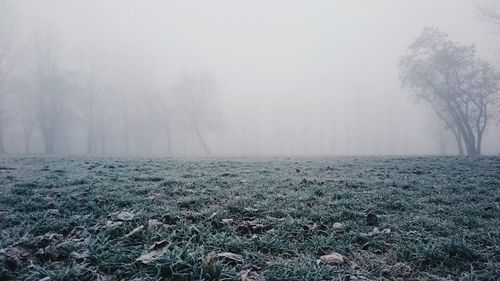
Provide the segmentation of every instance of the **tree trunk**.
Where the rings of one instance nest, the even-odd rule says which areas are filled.
[[[460,156],[464,156],[464,151],[463,146],[461,133],[459,131],[458,133],[453,130],[452,131],[455,137],[457,144],[458,151]]]
[[[44,137],[44,152],[47,154],[54,154],[55,152],[55,146],[54,142],[51,137]]]
[[[100,139],[100,153],[103,155],[107,154],[106,153],[106,146],[105,139],[106,138],[102,137]]]
[[[210,151],[205,141],[198,128],[196,127],[195,126],[194,130],[197,137],[202,145],[203,148],[205,153],[209,155],[210,153]]]
[[[130,153],[130,133],[128,120],[126,120],[126,122],[124,125],[124,153],[127,155],[131,154]]]
[[[170,125],[168,122],[165,127],[166,132],[167,144],[167,151],[170,156],[172,153],[171,136],[170,129]]]
[[[42,126],[42,133],[44,144],[44,153],[49,154],[54,154],[55,152],[55,147],[54,136],[45,129],[44,131],[43,128],[45,126]]]
[[[87,152],[88,154],[92,154],[95,152],[94,149],[94,124],[93,117],[90,117],[88,122],[87,133]]]
[[[5,152],[4,142],[3,129],[0,123],[0,154],[4,154],[6,151]]]
[[[478,133],[477,137],[476,148],[476,156],[481,156],[481,144],[483,140],[483,135],[482,133]]]
[[[30,135],[26,133],[25,136],[25,153],[28,154],[30,153]]]
[[[481,154],[482,140],[483,132],[478,132],[477,140],[476,145],[477,145],[476,150],[477,156],[480,156]]]

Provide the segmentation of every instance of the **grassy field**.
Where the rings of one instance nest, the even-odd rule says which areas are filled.
[[[431,157],[396,158],[326,158],[206,159],[34,158],[9,157],[0,159],[0,280],[338,280],[500,280],[500,157],[471,158]]]

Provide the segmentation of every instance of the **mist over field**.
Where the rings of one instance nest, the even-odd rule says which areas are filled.
[[[157,281],[279,281],[500,280],[500,2],[496,0],[133,0],[0,0],[0,280],[61,281],[67,280],[98,281],[132,280]]]
[[[499,27],[478,17],[478,7],[494,7],[495,3],[462,0],[422,1],[169,1],[37,1],[33,0],[5,1],[1,5],[3,22],[12,27],[8,39],[16,53],[6,92],[2,99],[2,135],[4,151],[11,153],[32,153],[164,155],[356,155],[458,154],[453,134],[426,103],[417,102],[408,88],[401,87],[398,65],[400,58],[425,27],[433,26],[448,34],[450,39],[464,45],[475,44],[478,57],[498,67]],[[57,92],[58,108],[49,108],[55,123],[51,137],[41,130],[38,94],[41,66],[44,62],[57,80],[47,91]],[[482,154],[500,153],[498,117],[490,119],[482,141]]]

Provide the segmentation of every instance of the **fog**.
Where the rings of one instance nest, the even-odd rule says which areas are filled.
[[[197,1],[140,1],[110,0],[106,1],[38,0],[3,1],[4,19],[13,22],[12,37],[17,54],[6,96],[2,99],[4,147],[7,153],[41,153],[138,155],[366,155],[457,154],[457,149],[452,136],[428,105],[416,102],[408,89],[402,88],[398,75],[398,61],[425,26],[434,26],[449,34],[450,39],[466,45],[475,44],[479,57],[498,66],[500,43],[495,27],[479,19],[477,6],[483,3],[469,0],[297,1],[254,1],[232,0]],[[29,96],[41,85],[37,77],[42,65],[62,82],[48,91],[60,92],[60,104],[50,107],[46,117],[37,111],[43,101]],[[500,128],[497,120],[490,120],[483,139],[483,155],[500,153]],[[43,134],[40,118],[59,119],[51,141]]]

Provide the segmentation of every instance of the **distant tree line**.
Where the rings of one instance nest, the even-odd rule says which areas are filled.
[[[138,144],[134,151],[140,153],[148,153],[153,139],[162,136],[165,141],[164,145],[169,153],[175,153],[171,137],[178,130],[189,131],[197,141],[201,149],[206,153],[211,153],[205,135],[208,130],[217,130],[220,126],[220,121],[217,117],[217,89],[216,80],[209,70],[186,71],[168,83],[164,83],[165,77],[154,77],[149,73],[135,69],[134,63],[112,65],[106,64],[93,50],[89,50],[78,59],[79,63],[67,63],[63,55],[63,48],[54,31],[46,30],[38,31],[31,36],[28,42],[21,44],[16,35],[16,25],[10,1],[0,1],[0,153],[6,153],[7,128],[15,128],[23,134],[22,140],[25,154],[33,152],[32,143],[35,136],[44,153],[71,153],[69,135],[85,143],[87,154],[106,154],[109,148],[119,142],[123,143],[121,153],[128,154],[132,151],[132,134]],[[116,130],[114,140],[110,140],[112,129]]]

